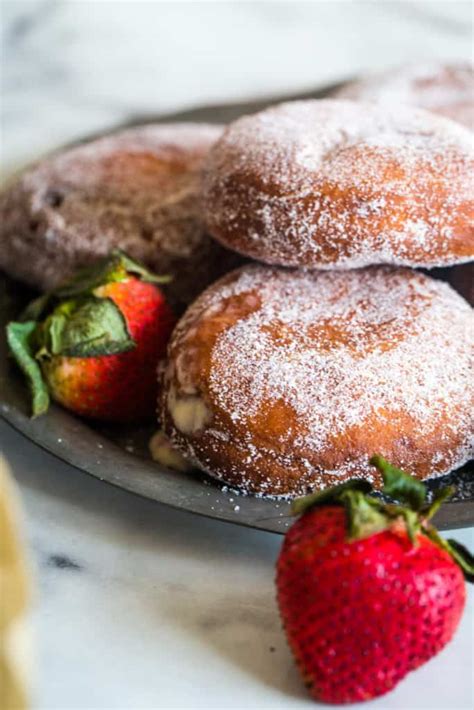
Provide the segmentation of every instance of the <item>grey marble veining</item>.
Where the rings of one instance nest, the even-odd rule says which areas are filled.
[[[49,710],[119,708],[300,708],[313,706],[299,680],[282,632],[275,601],[274,566],[282,538],[174,511],[116,489],[68,467],[41,450],[32,449],[22,437],[0,421],[0,439],[22,490],[27,532],[37,587],[32,619],[37,660],[34,707]],[[468,708],[472,687],[469,680],[472,651],[473,595],[455,641],[435,660],[406,679],[392,694],[373,703],[373,708],[434,709]],[[473,545],[472,530],[455,533],[463,543]],[[435,686],[438,675],[444,677],[442,686]]]

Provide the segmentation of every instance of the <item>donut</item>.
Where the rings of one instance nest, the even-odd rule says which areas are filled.
[[[471,308],[449,285],[413,270],[381,266],[345,272],[295,271],[250,264],[228,274],[205,291],[180,319],[171,341],[161,383],[160,409],[163,428],[173,445],[192,463],[216,478],[247,493],[271,496],[296,496],[353,478],[366,478],[379,487],[379,475],[368,460],[376,452],[421,479],[442,475],[465,463],[473,452],[473,418],[472,373],[474,322]]]
[[[473,135],[462,126],[424,111],[409,107],[392,108],[375,104],[328,99],[288,102],[240,119],[231,124],[209,153],[203,176],[204,215],[209,232],[224,245],[254,259],[275,265],[325,269],[360,268],[376,264],[434,267],[466,262],[474,256],[472,168],[474,164]]]
[[[337,98],[380,102],[397,106],[403,104],[412,105],[449,118],[474,130],[474,69],[472,63],[467,62],[449,63],[432,63],[427,63],[408,65],[362,78],[346,84],[332,94]]]
[[[76,270],[118,246],[159,273],[171,274],[175,277],[169,289],[179,303],[186,303],[228,268],[236,267],[235,257],[213,241],[206,233],[202,223],[198,196],[202,161],[221,132],[223,127],[204,124],[151,124],[115,133],[58,153],[26,170],[0,196],[0,236],[1,240],[0,267],[12,276],[42,290],[54,288]]]

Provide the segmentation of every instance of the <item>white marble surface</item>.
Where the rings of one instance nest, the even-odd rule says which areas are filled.
[[[227,708],[312,708],[294,667],[280,624],[274,597],[274,565],[281,541],[280,536],[247,530],[171,510],[115,489],[71,468],[36,448],[0,421],[0,437],[23,493],[29,541],[38,585],[33,616],[37,661],[34,708],[50,709]],[[371,703],[370,708],[414,710],[468,710],[472,705],[474,595],[470,593],[468,606],[455,639],[437,658],[411,675],[389,695]],[[473,547],[473,530],[456,532],[459,540]]]
[[[281,541],[280,537],[208,521],[146,502],[85,476],[44,453],[0,422],[0,444],[20,485],[26,511],[28,539],[36,571],[37,589],[33,615],[37,661],[34,708],[89,710],[155,708],[311,708],[287,650],[274,601],[274,564]],[[2,1],[2,164],[6,171],[63,142],[141,114],[164,112],[188,106],[306,89],[364,70],[421,58],[469,56],[472,41],[471,6],[466,2],[267,2],[213,3]],[[371,704],[375,708],[462,710],[473,706],[473,594],[454,642],[438,657],[404,681],[392,694]],[[460,540],[473,546],[473,530],[457,533]]]

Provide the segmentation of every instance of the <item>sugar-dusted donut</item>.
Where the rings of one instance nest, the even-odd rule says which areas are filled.
[[[409,107],[391,107],[340,100],[312,100],[285,103],[248,117],[239,119],[229,126],[209,154],[204,175],[204,212],[209,231],[223,244],[241,253],[270,264],[315,268],[347,269],[382,263],[405,266],[441,266],[468,261],[474,254],[472,169],[474,165],[473,136],[466,128],[430,113]]]
[[[471,62],[446,63],[428,62],[419,64],[412,64],[368,76],[349,82],[333,93],[333,97],[387,103],[394,105],[408,104],[431,111],[456,121],[474,130],[474,69]]]
[[[199,176],[203,159],[211,146],[221,133],[223,127],[206,124],[152,124],[119,132],[58,153],[26,170],[0,195],[0,267],[13,276],[41,289],[50,289],[71,275],[77,267],[85,265],[116,247],[120,247],[159,273],[171,273],[176,277],[170,288],[175,300],[189,302],[199,291],[224,272],[228,261],[235,266],[235,259],[206,234],[202,224],[198,196]]]
[[[474,327],[472,311],[468,304],[446,284],[412,270],[377,267],[345,272],[304,272],[249,265],[227,275],[206,290],[186,312],[176,329],[169,348],[161,395],[162,424],[175,446],[199,467],[226,483],[252,493],[271,495],[298,495],[358,476],[379,483],[375,469],[369,465],[369,456],[378,453],[422,479],[441,475],[466,462],[472,451],[473,424],[472,365]]]

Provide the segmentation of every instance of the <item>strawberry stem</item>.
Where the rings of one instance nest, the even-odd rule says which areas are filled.
[[[343,505],[346,511],[348,540],[352,541],[378,533],[393,526],[396,521],[403,521],[408,536],[413,545],[417,544],[420,534],[427,536],[432,542],[446,551],[461,569],[467,581],[474,582],[474,558],[464,547],[455,541],[442,538],[434,526],[428,522],[446,500],[452,496],[455,490],[452,486],[442,488],[436,492],[431,503],[426,503],[427,489],[424,483],[392,465],[379,455],[373,455],[369,462],[378,468],[382,475],[384,484],[382,492],[395,502],[386,502],[374,496],[372,485],[367,481],[360,479],[352,479],[341,484],[293,501],[291,508],[293,515],[303,514],[314,507],[330,505]]]
[[[372,490],[372,486],[369,482],[362,479],[351,479],[343,483],[320,491],[315,492],[303,497],[293,500],[291,504],[291,511],[292,515],[300,515],[313,507],[340,502],[341,496],[345,491],[358,491],[369,494]]]
[[[421,510],[424,520],[429,520],[433,517],[444,502],[451,497],[455,492],[455,486],[448,486],[440,489],[435,492],[432,502]]]
[[[434,526],[430,525],[421,529],[425,536],[426,536],[433,542],[448,553],[461,569],[466,580],[472,584],[474,581],[474,558],[470,552],[460,543],[451,539],[447,540],[441,537]]]
[[[378,505],[374,505],[375,499],[370,497],[359,490],[353,490],[347,489],[340,494],[340,499],[344,504],[346,509],[349,539],[355,540],[370,536],[387,528],[387,516],[380,509]]]
[[[426,487],[422,482],[410,475],[392,465],[381,456],[376,453],[368,462],[374,466],[381,472],[384,484],[383,493],[392,498],[408,505],[413,510],[420,510],[425,502],[426,496]]]
[[[20,321],[31,320],[38,320],[52,311],[55,305],[62,300],[87,296],[92,294],[95,289],[108,283],[124,281],[132,275],[144,281],[157,284],[165,284],[171,281],[173,277],[166,275],[162,276],[154,274],[122,251],[117,249],[90,265],[77,271],[70,279],[57,288],[41,296],[30,303],[20,317]]]

